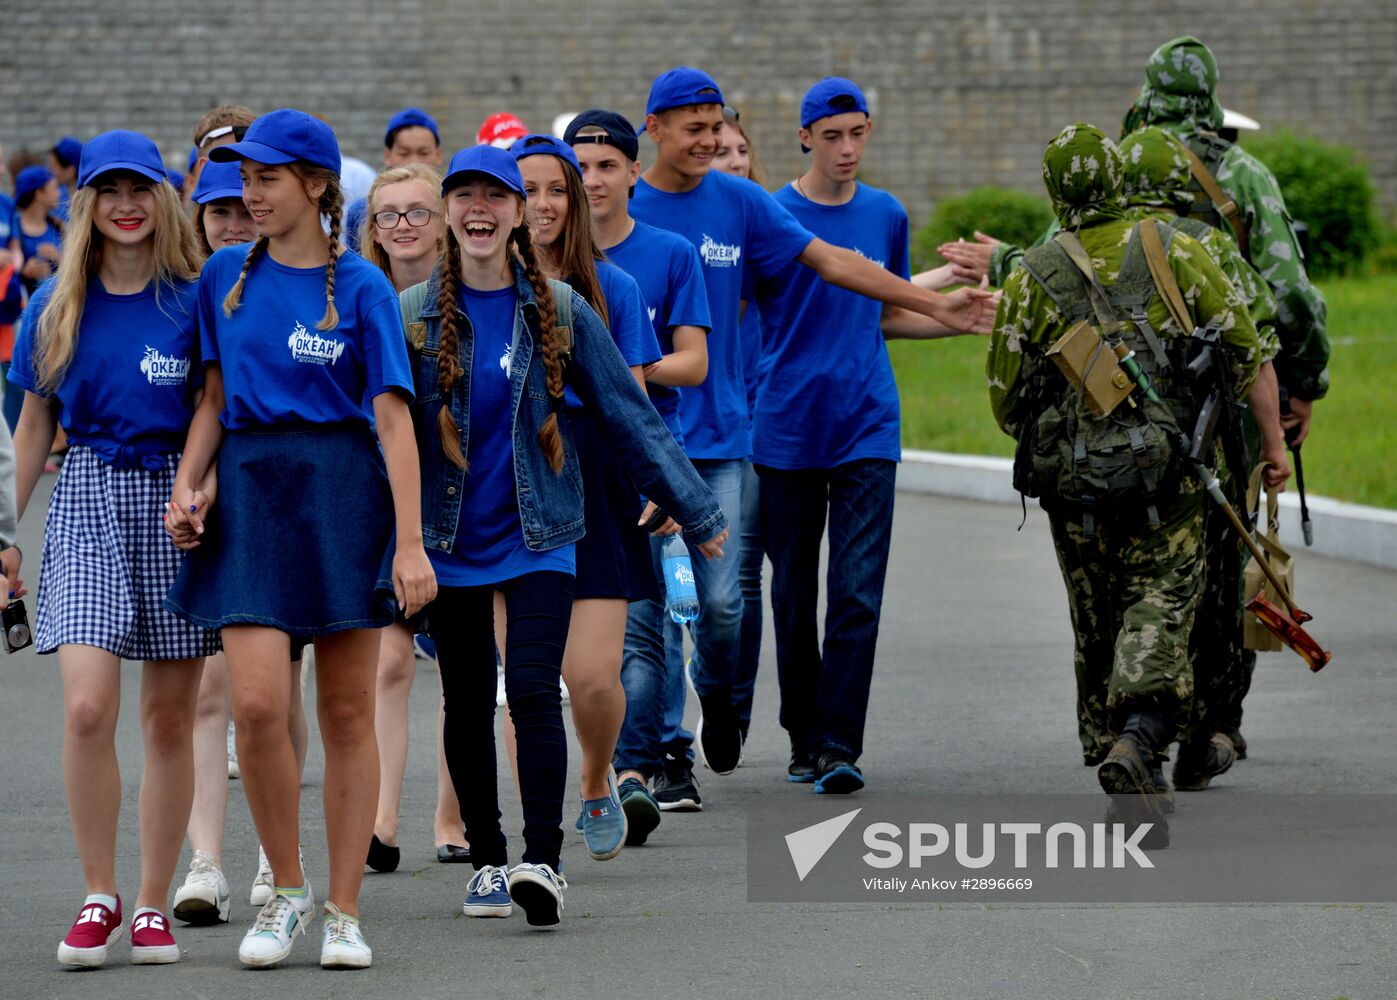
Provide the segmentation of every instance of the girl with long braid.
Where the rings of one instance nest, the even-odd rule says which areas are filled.
[[[513,156],[492,146],[474,146],[455,154],[443,186],[448,230],[443,261],[430,281],[401,293],[403,314],[414,349],[416,402],[412,410],[422,444],[423,532],[441,590],[427,612],[428,630],[437,644],[445,702],[445,748],[476,867],[463,908],[469,916],[504,917],[519,903],[531,925],[548,926],[559,922],[565,885],[559,872],[567,755],[559,683],[574,594],[575,544],[585,533],[582,481],[565,388],[597,413],[597,427],[637,484],[683,524],[708,557],[720,556],[728,532],[720,509],[678,448],[628,369],[605,325],[580,294],[544,278],[530,234],[524,182]],[[522,862],[509,870],[507,841],[501,831],[495,770],[493,594],[502,591],[510,624],[504,652],[506,694],[518,741],[518,774],[524,817]]]
[[[239,761],[253,820],[273,872],[273,893],[242,940],[238,956],[246,966],[268,967],[284,961],[315,909],[298,853],[300,779],[287,724],[291,637],[311,637],[316,645],[317,707],[325,753],[324,802],[330,873],[320,959],[325,968],[367,968],[373,958],[358,921],[358,897],[373,826],[379,771],[374,729],[374,682],[380,635],[399,610],[413,615],[435,595],[435,581],[422,545],[417,451],[408,409],[412,385],[396,294],[381,270],[340,248],[339,146],[329,126],[300,111],[284,108],[256,119],[241,142],[212,149],[212,161],[241,161],[244,200],[253,215],[259,238],[247,248],[229,247],[213,255],[201,274],[198,305],[206,381],[174,487],[167,523],[177,545],[190,551],[165,605],[187,620],[222,631],[233,694]],[[377,443],[364,404],[371,399]]]
[[[563,669],[581,749],[581,813],[577,826],[592,858],[599,860],[613,859],[624,847],[629,827],[611,764],[627,707],[620,671],[629,601],[660,598],[647,532],[636,524],[643,505],[597,425],[599,415],[570,392],[564,399],[575,437],[583,486],[586,533],[578,543],[574,607]],[[510,150],[519,163],[534,223],[533,240],[546,275],[569,283],[604,320],[636,383],[644,389],[645,367],[660,360],[662,354],[636,280],[605,259],[595,241],[580,164],[571,146],[551,136],[531,135],[517,140]]]

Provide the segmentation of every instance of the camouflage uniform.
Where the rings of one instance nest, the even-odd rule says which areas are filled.
[[[1192,737],[1206,739],[1214,732],[1235,729],[1240,722],[1240,705],[1250,685],[1256,654],[1243,648],[1243,612],[1242,575],[1247,553],[1221,510],[1210,504],[1205,514],[1206,589],[1195,619],[1190,645],[1195,681],[1195,698],[1191,722]],[[1121,143],[1129,217],[1138,219],[1159,218],[1198,239],[1242,295],[1260,338],[1263,362],[1273,360],[1279,351],[1275,302],[1268,285],[1241,254],[1229,230],[1213,228],[1200,220],[1183,217],[1192,205],[1189,161],[1179,139],[1154,125],[1128,135]],[[1219,473],[1226,483],[1229,475],[1237,477],[1229,486],[1229,493],[1237,499],[1257,450],[1255,426],[1247,410],[1245,420],[1247,469],[1237,472],[1220,467]]]
[[[1160,525],[1152,528],[1143,515],[1103,518],[1094,535],[1083,532],[1077,512],[1045,502],[1069,599],[1076,637],[1079,734],[1087,764],[1100,762],[1112,744],[1125,712],[1146,705],[1168,718],[1176,732],[1184,728],[1193,695],[1193,674],[1187,651],[1188,637],[1204,585],[1203,535],[1204,497],[1194,479],[1185,475],[1180,493],[1159,506]],[[1043,175],[1060,224],[1078,235],[1102,284],[1109,288],[1118,276],[1133,223],[1126,218],[1122,186],[1123,164],[1118,150],[1096,127],[1079,124],[1063,131],[1045,151]],[[987,372],[992,410],[1001,429],[1018,439],[1037,416],[1035,402],[1024,393],[1035,365],[1047,364],[1041,352],[1065,333],[1070,325],[1025,268],[1008,275],[989,348]],[[1220,326],[1232,389],[1240,397],[1249,389],[1261,362],[1261,348],[1245,303],[1201,245],[1181,233],[1168,245],[1169,264],[1198,322]],[[1157,294],[1147,305],[1149,322],[1163,340],[1192,333],[1180,330]],[[1062,379],[1055,383],[1064,394],[1072,391]]]
[[[1327,391],[1330,347],[1326,333],[1327,308],[1322,294],[1308,279],[1297,240],[1276,179],[1267,168],[1238,145],[1229,146],[1215,175],[1219,185],[1235,202],[1247,234],[1250,262],[1269,284],[1276,301],[1281,352],[1274,361],[1280,384],[1296,397],[1308,400],[1320,399]],[[1187,144],[1201,133],[1215,134],[1222,124],[1222,108],[1215,95],[1218,79],[1217,64],[1211,52],[1197,39],[1186,36],[1164,44],[1151,55],[1146,67],[1146,84],[1124,120],[1123,135],[1149,125],[1159,125]]]

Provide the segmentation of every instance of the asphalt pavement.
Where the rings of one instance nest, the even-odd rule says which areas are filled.
[[[376,953],[371,971],[333,974],[318,969],[318,926],[280,969],[255,973],[238,967],[236,946],[254,912],[246,895],[256,868],[256,840],[238,782],[232,784],[224,861],[235,895],[230,925],[175,929],[184,959],[173,967],[131,967],[124,938],[101,971],[61,969],[53,953],[82,901],[83,885],[70,830],[60,771],[62,704],[55,659],[24,652],[0,660],[0,804],[0,997],[248,997],[276,992],[294,997],[656,996],[1202,998],[1391,998],[1397,995],[1397,906],[1390,904],[776,904],[747,902],[746,814],[752,805],[812,794],[784,780],[789,747],[777,723],[774,650],[768,623],[752,731],[743,766],[726,778],[699,771],[704,811],[666,817],[647,845],[594,863],[570,830],[564,850],[567,905],[557,931],[535,932],[522,919],[474,921],[459,912],[468,868],[437,864],[432,839],[435,761],[431,732],[438,692],[433,665],[419,662],[401,827],[402,867],[394,874],[366,876],[362,900],[365,933]],[[903,494],[899,495],[863,766],[872,791],[901,795],[1097,792],[1094,773],[1081,765],[1075,734],[1071,648],[1065,598],[1043,518],[1032,509],[1021,532],[1018,508]],[[1206,792],[1180,797],[1180,823],[1195,802],[1249,791],[1397,793],[1397,669],[1392,655],[1397,574],[1300,554],[1298,596],[1335,661],[1315,676],[1292,653],[1263,654],[1243,724],[1251,755]],[[125,671],[118,746],[125,783],[118,853],[118,882],[129,899],[138,884],[136,793],[141,764],[137,714],[139,669]],[[320,787],[323,761],[313,720],[301,827],[309,878],[325,885]],[[506,832],[517,845],[521,814],[507,771],[501,777]],[[38,496],[21,534],[36,574],[43,498]]]

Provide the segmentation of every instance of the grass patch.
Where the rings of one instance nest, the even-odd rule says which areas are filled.
[[[1397,508],[1397,479],[1388,463],[1397,452],[1397,421],[1393,416],[1397,388],[1397,274],[1370,277],[1335,279],[1320,283],[1329,304],[1329,333],[1333,349],[1330,367],[1331,388],[1328,397],[1316,404],[1313,431],[1303,450],[1307,489],[1312,493],[1375,506]],[[986,340],[968,337],[927,343],[901,341],[888,344],[902,399],[904,447],[948,452],[1012,456],[1013,441],[999,431],[990,414],[984,371]]]

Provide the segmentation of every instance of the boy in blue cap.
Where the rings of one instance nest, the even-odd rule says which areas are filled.
[[[50,149],[50,166],[59,183],[60,199],[57,211],[59,218],[66,221],[69,214],[70,191],[76,184],[83,147],[83,142],[72,136],[64,136]]]
[[[385,135],[384,169],[420,162],[439,169],[444,163],[437,122],[420,108],[410,107],[397,112],[390,120]],[[349,204],[345,216],[345,246],[359,253],[367,206],[367,198],[358,198]]]
[[[628,202],[639,174],[637,131],[621,114],[593,108],[574,117],[563,134],[579,160],[597,242],[610,260],[630,274],[640,286],[664,358],[644,369],[648,395],[678,443],[684,443],[679,414],[681,388],[701,385],[708,371],[707,338],[711,323],[700,257],[685,238],[632,219]],[[621,801],[629,823],[628,845],[642,844],[660,820],[660,809],[697,809],[701,803],[686,759],[692,736],[677,725],[666,726],[666,704],[677,700],[682,715],[683,691],[679,650],[667,658],[665,638],[669,625],[661,600],[645,599],[630,603],[621,680],[626,693],[626,715],[616,747],[615,766],[619,776]],[[650,538],[656,575],[661,577],[660,552],[664,535],[675,530],[673,526]]]
[[[681,416],[686,452],[720,500],[730,521],[739,523],[742,462],[750,452],[750,434],[739,327],[744,277],[771,278],[795,261],[810,267],[829,282],[886,303],[893,321],[926,333],[957,331],[990,332],[995,304],[990,293],[966,288],[946,297],[916,287],[854,251],[819,239],[754,183],[709,170],[721,133],[723,98],[716,81],[700,70],[682,66],[657,77],[648,100],[645,130],[657,147],[657,162],[637,181],[632,213],[637,219],[684,236],[700,251],[713,326],[709,339],[708,379],[682,398]],[[742,743],[732,700],[733,673],[738,659],[742,602],[737,573],[739,559],[706,564],[694,560],[701,611],[693,627],[695,646],[689,678],[702,707],[699,747],[707,765],[718,774],[729,774],[737,765]]]

